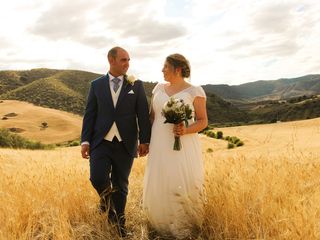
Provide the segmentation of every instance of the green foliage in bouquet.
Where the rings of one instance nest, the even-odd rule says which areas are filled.
[[[183,99],[178,99],[170,98],[168,102],[165,105],[162,111],[162,114],[165,118],[166,119],[164,123],[167,123],[178,124],[184,121],[187,127],[188,125],[188,120],[192,118],[192,111],[189,105],[184,103]]]
[[[165,119],[164,123],[178,124],[182,122],[184,122],[187,127],[188,127],[188,120],[192,118],[192,110],[189,105],[184,103],[183,99],[178,99],[170,98],[168,102],[166,102],[162,110],[162,114],[166,120]],[[178,152],[181,148],[181,143],[180,138],[179,136],[175,136],[175,140],[173,148],[173,150],[178,150]]]

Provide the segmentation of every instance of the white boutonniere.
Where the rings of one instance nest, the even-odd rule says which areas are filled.
[[[129,84],[133,86],[135,81],[137,80],[135,76],[133,75],[126,75],[126,79]]]

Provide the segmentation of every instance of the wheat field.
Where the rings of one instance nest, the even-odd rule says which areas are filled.
[[[320,239],[320,118],[303,121],[216,129],[223,131],[224,135],[236,136],[245,142],[244,146],[228,150],[226,141],[213,139],[201,136],[206,175],[205,184],[206,192],[205,219],[199,234],[195,239]],[[80,147],[72,147],[53,150],[22,150],[0,149],[0,239],[117,239],[115,232],[106,222],[106,217],[97,213],[98,198],[89,181],[89,168],[88,161],[80,158]],[[141,207],[143,177],[146,158],[139,158],[135,160],[130,180],[130,188],[127,206],[127,225],[133,236],[129,239],[152,239],[148,233],[147,221]],[[162,239],[158,236],[153,239]],[[210,147],[213,151],[207,151]]]

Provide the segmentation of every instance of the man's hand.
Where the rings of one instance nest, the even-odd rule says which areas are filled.
[[[90,152],[90,148],[89,144],[82,144],[81,147],[81,153],[83,158],[88,159],[89,157]]]
[[[138,151],[139,157],[143,157],[147,155],[149,151],[149,144],[139,144],[138,149]]]

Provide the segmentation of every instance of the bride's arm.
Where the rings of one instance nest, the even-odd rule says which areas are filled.
[[[196,97],[193,104],[194,106],[195,114],[196,118],[196,122],[192,124],[187,127],[185,127],[183,123],[175,125],[174,124],[174,129],[173,131],[176,136],[180,136],[191,133],[196,133],[204,129],[208,125],[208,121],[206,107],[206,99],[203,97]]]

